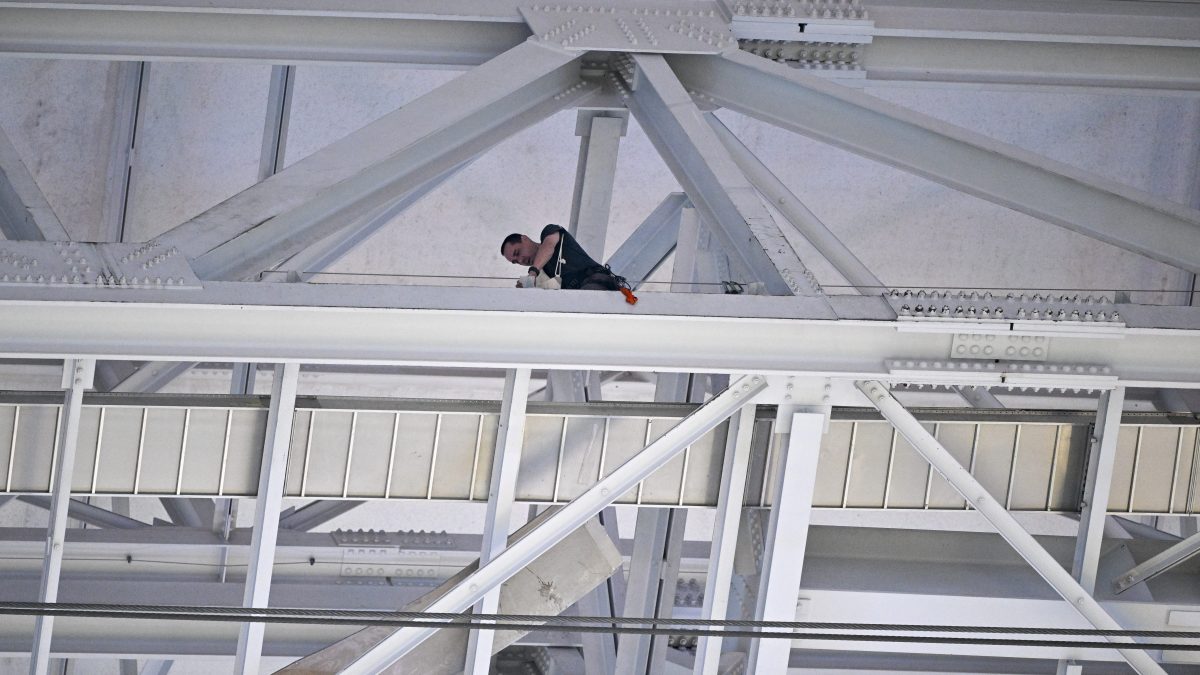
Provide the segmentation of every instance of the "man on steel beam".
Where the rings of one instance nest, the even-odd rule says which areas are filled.
[[[534,287],[548,289],[568,289],[621,291],[631,305],[636,302],[624,278],[616,275],[606,266],[598,263],[585,252],[572,235],[559,225],[549,224],[541,231],[539,243],[520,233],[509,234],[502,242],[501,255],[512,264],[529,267],[529,274],[518,280],[517,287]]]

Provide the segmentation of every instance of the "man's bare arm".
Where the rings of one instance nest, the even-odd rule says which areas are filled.
[[[555,250],[560,239],[560,234],[556,232],[548,236],[540,242],[539,246],[533,260],[532,266],[538,270],[540,270],[553,258]]]

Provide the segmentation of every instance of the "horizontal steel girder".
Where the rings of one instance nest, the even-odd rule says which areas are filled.
[[[673,55],[666,58],[685,85],[718,104],[768,122],[1119,247],[1194,272],[1200,272],[1200,211],[1178,204],[910,110],[741,51],[729,51],[718,57]]]
[[[243,60],[291,63],[401,63],[415,65],[466,67],[478,65],[524,41],[531,34],[523,22],[470,19],[445,15],[440,18],[417,18],[366,12],[341,11],[341,15],[289,13],[256,13],[248,11],[181,11],[167,7],[129,11],[74,7],[69,8],[15,7],[8,3],[0,8],[0,51],[10,55],[127,60]]]
[[[964,322],[937,320],[896,321],[883,299],[859,297],[829,298],[842,320],[805,319],[826,310],[823,298],[662,294],[644,293],[635,308],[614,294],[582,291],[537,294],[536,299],[520,289],[473,289],[206,282],[204,290],[182,293],[109,289],[0,288],[0,356],[7,358],[58,358],[83,355],[114,359],[272,362],[291,359],[309,363],[386,364],[622,370],[796,373],[905,380],[903,376],[889,376],[888,359],[950,361],[952,342],[958,333],[1049,336],[1050,350],[1056,363],[1105,367],[1127,387],[1200,388],[1200,332],[1178,328],[1200,328],[1200,312],[1196,308],[1117,305],[1130,328],[1063,321]],[[530,332],[559,336],[551,346],[531,347]],[[954,384],[972,384],[969,372]]]
[[[146,2],[49,0],[36,5],[12,0],[0,2],[0,49],[14,55],[108,59],[227,59],[298,63],[304,62],[395,63],[460,67],[480,64],[529,36],[516,0],[475,0],[459,3],[418,0],[405,2],[401,11],[395,4],[374,0],[301,2],[297,0],[224,0],[212,3],[166,0]],[[1048,3],[1019,3],[983,0],[963,4],[937,1],[887,0],[869,3],[870,18],[859,31],[872,39],[859,58],[869,78],[893,80],[1196,90],[1200,85],[1196,48],[1200,43],[1200,12],[1187,3],[1132,3],[1079,1]],[[774,21],[798,34],[794,22],[781,16]],[[772,28],[771,18],[755,17]]]

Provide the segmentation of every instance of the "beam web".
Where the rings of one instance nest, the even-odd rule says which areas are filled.
[[[489,489],[489,493],[479,565],[483,565],[494,559],[507,545],[525,429],[525,416],[531,370],[525,368],[506,371],[505,382]],[[490,667],[495,631],[475,629],[469,633],[465,675],[487,675]],[[476,613],[495,614],[499,606],[499,587],[488,591],[475,606]]]
[[[286,467],[300,366],[297,362],[276,365],[260,472],[254,527],[243,602],[244,607],[268,607],[279,521],[279,514],[283,496]],[[258,672],[265,628],[264,623],[246,622],[241,626],[234,672],[250,675]]]
[[[58,423],[57,443],[51,488],[52,500],[39,595],[39,602],[52,603],[57,601],[62,563],[64,553],[71,483],[73,476],[84,390],[92,386],[95,361],[68,359],[63,364],[63,386],[66,391]],[[38,616],[35,621],[33,645],[31,649],[30,675],[46,675],[49,665],[54,616]]]
[[[557,511],[538,527],[523,538],[512,544],[491,561],[481,567],[427,608],[428,612],[460,612],[479,600],[489,590],[498,586],[567,534],[572,532],[669,461],[691,444],[760,394],[767,387],[763,376],[744,376],[732,383],[729,389],[710,400],[603,479]],[[402,628],[343,670],[346,675],[363,675],[376,672],[396,661],[437,629]]]
[[[857,386],[880,412],[947,481],[961,495],[995,527],[998,533],[1082,616],[1096,628],[1104,630],[1122,630],[1122,626],[1092,597],[1091,593],[1069,574],[1051,554],[1047,552],[979,482],[889,393],[884,385],[877,381],[858,381]],[[1136,642],[1130,637],[1107,637],[1135,670],[1142,675],[1165,675],[1166,671],[1146,652],[1136,648]]]

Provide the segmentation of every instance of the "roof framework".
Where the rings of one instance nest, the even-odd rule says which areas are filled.
[[[156,605],[156,593],[109,592],[131,583],[171,583],[123,551],[205,561],[217,575],[188,578],[180,597],[243,606],[406,607],[430,582],[371,597],[330,593],[347,574],[387,580],[386,569],[444,580],[479,550],[481,565],[446,582],[420,607],[435,613],[497,607],[497,588],[527,570],[573,564],[554,547],[596,516],[620,544],[613,504],[631,500],[638,513],[627,586],[620,573],[593,590],[574,578],[586,612],[652,612],[655,616],[1160,630],[1195,624],[1195,507],[1200,498],[1200,441],[1195,432],[1200,366],[1200,310],[1192,307],[1199,264],[1200,9],[1184,3],[1063,2],[613,1],[571,5],[494,1],[331,4],[272,0],[207,3],[0,2],[0,51],[13,74],[29,62],[68,74],[108,69],[107,134],[90,220],[54,213],[67,200],[28,148],[54,156],[47,141],[0,127],[0,278],[2,390],[21,393],[62,387],[56,406],[20,394],[0,412],[0,446],[9,437],[3,505],[38,504],[52,516],[45,536],[6,527],[4,548],[14,553],[45,543],[40,572],[17,566],[3,575],[41,579],[39,594],[5,599]],[[634,307],[611,294],[413,285],[406,273],[436,277],[427,261],[489,255],[501,233],[462,225],[414,238],[409,219],[441,192],[470,205],[482,163],[561,124],[566,114],[581,140],[568,223],[641,291]],[[525,638],[540,651],[506,651],[494,666],[504,671],[523,659],[566,672],[822,672],[906,667],[959,672],[1035,671],[1057,661],[1059,672],[1192,672],[1196,651],[1141,651],[1119,636],[1112,649],[807,640],[702,639],[689,650],[663,639],[593,639],[584,634]],[[817,217],[790,171],[805,158],[774,156],[780,128],[867,159],[1074,233],[1050,274],[996,228],[969,255],[1015,249],[1026,263],[989,280],[959,255],[953,285],[919,286],[941,246],[955,247],[936,222],[897,255],[880,229],[858,233]],[[915,83],[1086,101],[1159,101],[1184,123],[1167,168],[1123,180],[1119,164],[1086,169],[883,99]],[[199,629],[190,640],[142,623],[44,617],[0,620],[0,643],[40,674],[81,654],[120,659],[121,673],[209,668],[194,657],[223,655],[236,673],[255,673],[337,641],[335,630],[245,623]],[[136,196],[156,173],[141,158],[163,152],[146,121],[160,68],[240,68],[267,113],[236,162],[214,153],[234,178],[198,176],[185,214]],[[310,144],[307,156],[291,159],[303,75],[334,64],[468,69],[458,76],[429,74],[401,107]],[[819,528],[834,406],[878,411],[890,425],[850,424],[840,510],[855,507],[852,487],[879,475],[885,512],[909,469],[925,474],[925,499],[905,545],[881,529]],[[398,460],[429,465],[424,500],[434,500],[447,476],[471,476],[467,498],[441,495],[446,504],[486,501],[483,545],[456,535],[404,541],[403,533],[301,535],[334,522],[418,526],[423,521],[362,512],[407,503],[391,496]],[[405,627],[374,645],[343,647],[342,672],[375,673],[397,662],[423,670],[419,646],[435,629]],[[299,493],[345,422],[341,491],[285,511],[293,470],[303,471]],[[367,375],[390,377],[391,400],[358,401],[324,419],[297,406],[309,373],[344,394],[363,395]],[[196,364],[227,363],[224,426],[207,424],[211,411],[154,392],[196,385]],[[1050,485],[1043,511],[1076,517],[1067,537],[1035,541],[1013,500],[1027,479]],[[617,226],[620,149],[642,143],[638,164],[660,176],[639,182],[640,226]],[[366,440],[389,414],[393,425],[382,496],[361,492],[350,467],[368,459]],[[1044,464],[1034,461],[1038,416],[1055,407],[1099,415],[1071,447],[1057,426]],[[1114,539],[1116,499],[1161,492],[1173,534],[1132,522]],[[452,421],[462,405],[436,399],[448,382],[504,404],[461,439]],[[179,436],[175,490],[160,496],[170,522],[139,521],[169,445],[162,434]],[[1011,545],[928,517],[937,489],[953,495],[979,526],[984,519]],[[184,486],[186,454],[222,438],[215,492]],[[904,409],[930,400],[977,422],[967,442]],[[606,458],[610,435],[629,421],[597,401],[615,396],[658,400],[616,405],[642,424],[629,454]],[[535,372],[548,401],[583,406],[551,430],[523,404]],[[504,546],[514,500],[565,504]],[[433,418],[432,443],[423,450],[402,432],[397,396]],[[255,407],[256,363],[274,371],[261,423],[235,424],[235,409]],[[711,548],[689,552],[683,526],[689,511],[712,519]],[[473,630],[464,657],[472,672],[487,672],[492,633]],[[577,447],[600,452],[595,479],[567,480]],[[327,271],[391,274],[391,284],[317,283]],[[1173,414],[1162,428],[1121,426],[1139,404]],[[149,395],[100,410],[87,407],[88,389]],[[653,475],[678,470],[678,503],[655,502]],[[91,466],[90,493],[112,498],[113,513],[70,500],[86,477]],[[687,503],[688,477],[707,474],[715,500]],[[341,574],[291,571],[292,558],[340,564]],[[1081,498],[1054,505],[1054,484],[1069,472]],[[536,177],[540,160],[507,158],[506,171]],[[519,497],[548,467],[549,497]],[[702,440],[720,458],[689,474]],[[140,414],[140,431],[119,438],[120,418]],[[491,489],[479,458],[494,443]],[[182,426],[160,429],[157,409],[178,417]],[[1007,455],[1007,482],[987,464]],[[133,464],[108,456],[125,441]],[[437,557],[438,565],[413,564],[407,553]],[[998,422],[1003,405],[1025,410]],[[103,529],[67,528],[68,517]],[[993,448],[996,429],[1013,437]]]

